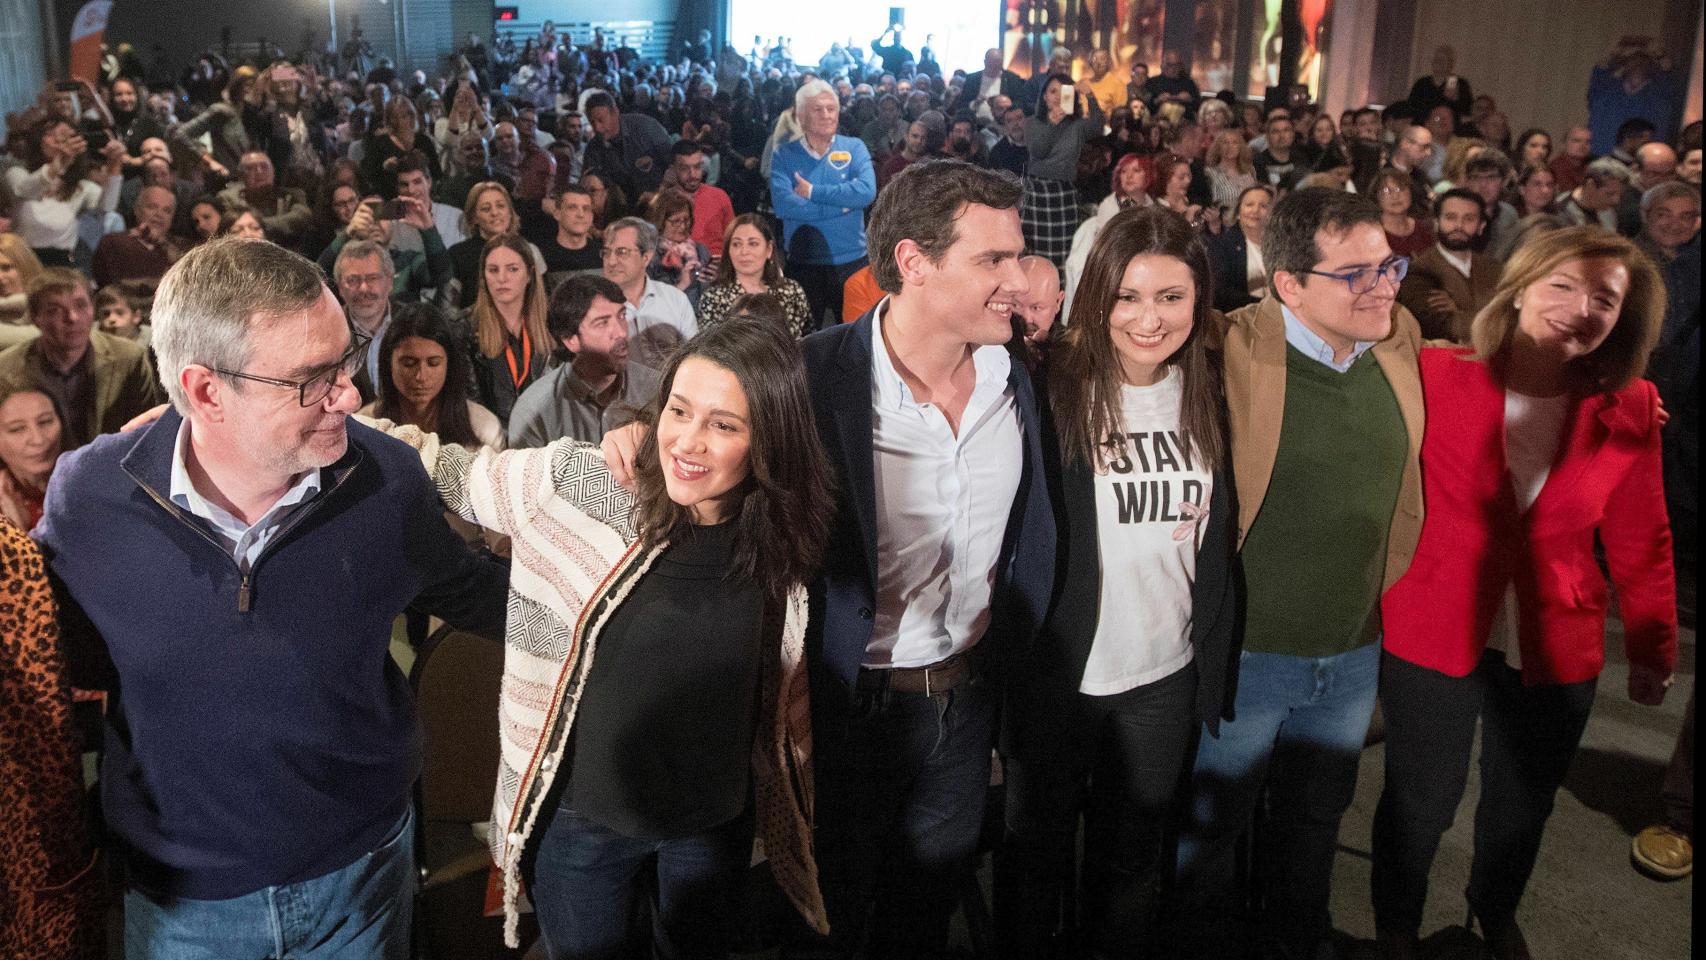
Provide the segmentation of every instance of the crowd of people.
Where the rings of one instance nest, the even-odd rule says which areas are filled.
[[[42,958],[99,952],[99,866],[76,807],[70,687],[105,692],[99,837],[123,875],[125,955],[408,956],[420,742],[407,685],[387,656],[393,621],[431,616],[504,643],[503,744],[490,838],[513,947],[524,890],[551,958],[613,957],[631,935],[634,898],[649,895],[659,956],[724,956],[755,839],[794,914],[778,934],[787,956],[937,957],[982,837],[994,754],[1006,795],[993,898],[1004,956],[1343,956],[1328,908],[1336,843],[1378,697],[1387,738],[1371,893],[1382,958],[1416,957],[1431,864],[1464,790],[1478,723],[1482,777],[1468,909],[1492,957],[1531,956],[1516,916],[1556,792],[1581,740],[1603,664],[1610,573],[1636,703],[1662,703],[1678,661],[1676,572],[1695,561],[1702,127],[1678,128],[1681,81],[1647,38],[1621,38],[1591,76],[1580,126],[1520,132],[1442,47],[1402,102],[1326,115],[1300,86],[1255,103],[1201,93],[1177,53],[1118,76],[1107,53],[1054,47],[1046,69],[1022,79],[991,49],[980,69],[948,72],[892,27],[865,50],[838,43],[816,68],[795,65],[785,43],[750,59],[702,34],[666,64],[599,30],[583,47],[550,23],[523,44],[469,40],[440,75],[402,74],[358,44],[343,57],[230,66],[210,54],[174,83],[113,57],[101,79],[56,82],[8,122],[0,173],[0,514],[5,688],[43,709],[0,719],[0,765],[21,795],[0,818],[0,954]],[[1665,792],[1671,818],[1636,838],[1635,862],[1660,877],[1691,870],[1692,692]],[[1258,808],[1252,870],[1239,865]]]

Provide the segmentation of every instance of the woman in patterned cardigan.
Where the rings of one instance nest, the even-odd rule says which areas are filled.
[[[657,855],[659,947],[691,946],[695,956],[718,956],[738,879],[748,866],[754,827],[781,888],[813,927],[828,929],[810,845],[812,793],[808,691],[803,662],[806,584],[827,539],[832,503],[829,466],[815,436],[800,358],[778,317],[745,315],[694,337],[670,360],[636,462],[634,495],[616,485],[597,447],[564,439],[536,450],[469,452],[407,427],[379,426],[418,447],[449,509],[513,539],[513,563],[501,704],[502,756],[493,816],[492,851],[503,872],[507,936],[514,947],[517,882],[526,877],[551,957],[602,955],[621,946],[638,871],[648,856]]]
[[[0,519],[0,956],[15,960],[62,960],[103,956],[104,917],[99,897],[102,877],[85,829],[77,738],[71,723],[71,695],[59,644],[54,605],[39,553],[24,532]]]

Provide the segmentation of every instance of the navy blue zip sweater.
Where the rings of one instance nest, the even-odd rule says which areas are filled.
[[[169,502],[170,468],[181,417],[170,411],[144,432],[106,436],[61,458],[50,483],[43,520],[35,531],[60,591],[104,638],[117,681],[108,711],[102,783],[105,819],[125,850],[133,882],[155,892],[198,899],[222,899],[330,873],[378,846],[406,808],[421,762],[421,741],[409,687],[387,652],[393,619],[412,602],[462,627],[501,637],[508,581],[500,567],[478,560],[444,522],[436,493],[414,450],[351,421],[348,452],[322,474],[322,491],[292,515],[243,578],[233,557],[199,520]]]

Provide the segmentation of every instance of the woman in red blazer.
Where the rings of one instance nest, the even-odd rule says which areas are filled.
[[[1385,785],[1374,823],[1373,897],[1383,957],[1413,957],[1432,860],[1463,794],[1476,720],[1482,720],[1481,795],[1476,814],[1474,859],[1466,898],[1495,958],[1529,957],[1514,914],[1533,867],[1545,823],[1583,732],[1603,662],[1608,587],[1594,557],[1596,534],[1615,585],[1630,667],[1629,696],[1642,704],[1661,703],[1677,657],[1675,583],[1662,480],[1657,392],[1640,375],[1660,329],[1666,292],[1656,268],[1627,240],[1592,226],[1539,236],[1512,256],[1493,301],[1473,320],[1471,348],[1429,348],[1420,356],[1428,422],[1421,450],[1427,518],[1411,567],[1383,598],[1385,642],[1380,690],[1387,723]]]

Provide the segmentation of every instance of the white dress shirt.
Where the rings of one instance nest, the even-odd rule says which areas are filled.
[[[1472,264],[1472,257],[1467,253],[1458,254],[1440,245],[1438,249],[1442,257],[1464,277],[1469,278],[1471,274]]]
[[[310,469],[299,476],[273,506],[252,525],[245,524],[242,520],[201,495],[195,488],[187,470],[186,453],[190,439],[190,422],[186,419],[181,423],[176,439],[170,477],[169,498],[174,504],[206,522],[211,532],[231,554],[245,576],[273,536],[281,530],[289,517],[319,491],[321,484],[320,468]]]
[[[937,405],[917,402],[896,370],[881,332],[886,300],[874,310],[872,328],[872,405],[877,544],[876,611],[864,666],[875,668],[930,666],[975,646],[987,628],[998,559],[1023,467],[1023,433],[1009,377],[1011,358],[1002,346],[983,346],[972,355],[977,379],[956,434]]]
[[[1572,399],[1569,395],[1534,397],[1507,390],[1505,398],[1505,441],[1507,466],[1519,512],[1526,514],[1542,492],[1567,432]],[[1520,670],[1522,666],[1520,643],[1520,606],[1514,582],[1507,584],[1502,605],[1492,622],[1487,649],[1502,651],[1510,668]]]
[[[1246,268],[1245,282],[1248,295],[1259,300],[1267,295],[1267,280],[1265,262],[1260,244],[1247,241]]]
[[[647,329],[661,324],[673,327],[686,339],[698,333],[698,321],[691,302],[683,292],[674,287],[648,278],[639,302],[624,304],[624,310],[629,326],[630,336],[637,336]]]
[[[370,333],[363,329],[359,323],[350,317],[350,325],[371,338],[364,360],[365,367],[372,389],[377,393],[381,384],[379,373],[379,361],[384,337],[392,321],[392,309],[388,301],[385,313],[374,330]]]

